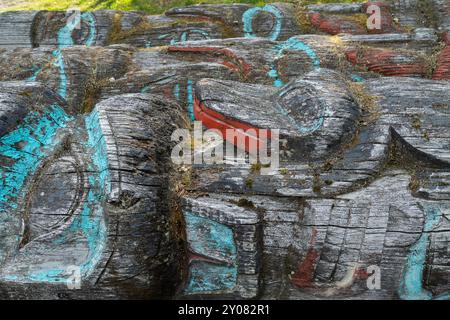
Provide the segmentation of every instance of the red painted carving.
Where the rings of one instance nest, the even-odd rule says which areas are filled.
[[[300,288],[313,287],[313,282],[315,266],[316,259],[318,258],[318,254],[314,248],[314,245],[316,241],[317,235],[317,231],[314,227],[310,241],[308,250],[304,260],[300,263],[298,270],[291,279],[291,282],[296,286]]]
[[[208,108],[205,104],[199,101],[196,96],[194,99],[194,114],[197,121],[202,121],[202,124],[208,128],[217,129],[221,132],[223,137],[227,138],[227,130],[235,130],[238,140],[245,141],[245,150],[250,153],[255,154],[258,152],[259,143],[267,144],[267,140],[263,140],[259,138],[261,136],[260,132],[261,128],[257,128],[245,123],[225,116]],[[256,136],[246,134],[245,131],[251,129],[255,130]],[[234,139],[227,139],[229,143],[235,144]],[[269,130],[267,133],[267,138],[270,139],[271,135]],[[238,129],[243,131],[236,130]]]
[[[312,13],[310,17],[311,24],[316,28],[321,31],[329,34],[334,35],[341,33],[359,34],[363,34],[367,33],[366,28],[359,23],[355,21],[353,21],[349,18],[347,19],[331,15],[323,15],[319,13]]]
[[[437,80],[445,80],[450,81],[450,44],[446,44],[448,45],[443,49],[438,58],[437,62],[437,66],[433,74],[432,79]]]
[[[402,52],[391,49],[379,48],[366,48],[364,49],[352,49],[346,52],[346,56],[348,61],[355,65],[364,66],[370,71],[378,73],[387,76],[423,77],[426,76],[427,70],[426,62],[418,57],[415,53]]]

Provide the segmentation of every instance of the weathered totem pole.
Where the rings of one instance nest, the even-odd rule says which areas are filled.
[[[72,12],[25,11],[0,13],[0,299],[84,299],[171,298],[246,299],[450,299],[450,3],[445,0],[394,0],[357,4],[309,5],[278,3],[257,7],[246,5],[203,5],[172,9],[160,16],[118,11]],[[173,162],[173,151],[180,142],[173,138],[174,131],[195,128],[201,120],[202,130],[257,132],[243,136],[258,143],[275,141],[275,134],[263,137],[262,130],[279,130],[279,166],[230,160],[192,165]],[[248,160],[252,152],[249,141],[240,150],[234,137],[223,143]],[[379,26],[371,29],[370,20],[378,18]],[[207,147],[200,150],[200,158],[212,150]]]

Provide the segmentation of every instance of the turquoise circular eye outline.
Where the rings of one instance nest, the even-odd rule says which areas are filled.
[[[271,40],[276,41],[278,38],[281,32],[283,14],[278,8],[272,5],[266,5],[263,7],[255,7],[251,8],[244,12],[242,16],[242,21],[244,25],[244,31],[245,37],[250,38],[256,38],[257,36],[254,32],[252,24],[254,17],[257,13],[262,11],[271,13],[275,18],[275,27],[271,34],[267,38]]]
[[[316,96],[320,105],[320,114],[318,118],[309,126],[305,126],[299,125],[296,119],[292,117],[286,109],[280,103],[281,99],[289,93],[294,90],[308,86],[310,90],[315,90],[313,87],[303,83],[295,83],[295,82],[283,89],[272,97],[274,103],[279,113],[286,117],[289,121],[297,130],[300,134],[304,135],[308,135],[313,133],[318,130],[323,126],[325,119],[325,114],[326,104],[320,97]]]
[[[273,85],[279,88],[285,84],[280,78],[275,62],[279,58],[280,58],[285,50],[290,50],[301,51],[305,52],[312,61],[313,66],[315,69],[319,69],[321,65],[321,62],[314,49],[302,41],[301,41],[294,37],[292,37],[286,41],[273,47],[276,52],[276,56],[273,63],[271,65],[271,69],[267,73],[269,77],[274,79],[273,81]]]

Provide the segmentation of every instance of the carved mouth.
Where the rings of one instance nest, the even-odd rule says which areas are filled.
[[[236,141],[245,141],[245,151],[252,153],[256,153],[259,145],[263,143],[267,144],[267,141],[272,137],[270,131],[262,133],[262,130],[269,129],[271,128],[263,128],[249,121],[245,121],[240,118],[226,112],[221,112],[220,107],[211,100],[204,98],[202,93],[205,88],[210,85],[210,80],[206,79],[198,82],[196,86],[194,100],[194,113],[196,121],[201,121],[204,126],[211,129],[216,129],[220,131],[225,139],[229,142],[236,145]],[[232,133],[236,134],[232,137],[229,135]]]
[[[309,158],[319,159],[326,156],[340,145],[347,142],[356,130],[360,113],[359,106],[351,99],[344,84],[340,84],[337,78],[333,80],[334,72],[324,78],[323,73],[331,71],[314,71],[309,76],[289,83],[280,89],[276,87],[241,83],[223,80],[203,79],[198,82],[195,88],[195,99],[194,110],[195,118],[211,129],[218,129],[225,138],[227,130],[240,130],[238,136],[252,142],[246,144],[246,151],[252,151],[250,145],[260,141],[266,141],[271,138],[270,132],[265,140],[261,130],[269,130],[279,129],[281,139],[286,140],[290,153],[296,153],[304,159]],[[231,143],[236,144],[234,139],[226,139]]]

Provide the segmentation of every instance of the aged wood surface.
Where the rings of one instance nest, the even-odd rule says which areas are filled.
[[[0,13],[0,299],[128,299],[180,298],[195,299],[450,299],[450,10],[448,1],[394,0],[360,4],[297,5],[277,3],[259,7],[241,4],[192,6],[172,9],[160,16],[105,10],[85,13],[36,11]],[[177,141],[170,138],[176,129],[192,129],[194,120],[203,122],[203,129],[228,129],[280,130],[280,162],[278,168],[228,161],[216,164],[179,165],[170,159]],[[368,8],[380,8],[381,26],[375,30],[367,28]]]

